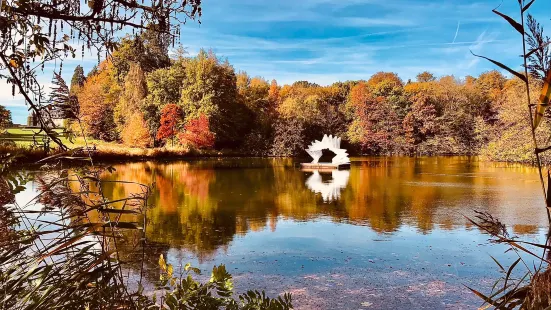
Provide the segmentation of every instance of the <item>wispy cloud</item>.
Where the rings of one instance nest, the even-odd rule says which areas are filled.
[[[459,32],[460,25],[460,21],[458,21],[457,27],[452,43],[455,43],[456,40]]]
[[[385,26],[414,26],[415,22],[409,19],[397,18],[390,16],[380,18],[360,17],[347,17],[339,19],[335,22],[340,25],[350,27],[362,27]]]
[[[462,77],[468,74],[475,75],[495,67],[472,56],[469,50],[481,54],[498,57],[500,61],[515,68],[519,66],[518,34],[491,11],[502,0],[456,0],[438,1],[416,0],[287,0],[269,1],[247,0],[203,0],[203,16],[201,25],[192,22],[182,26],[181,40],[191,56],[195,54],[202,48],[212,49],[223,58],[227,58],[237,70],[244,70],[254,76],[258,75],[270,79],[275,78],[280,83],[291,83],[296,80],[308,80],[324,85],[339,81],[355,79],[366,79],[376,71],[390,71],[398,73],[404,80],[415,77],[417,73],[427,70],[437,75],[452,75]],[[88,72],[97,62],[96,53],[86,53],[84,58],[69,59],[64,62],[63,77],[69,81],[76,65],[82,65]],[[0,101],[22,113],[25,107],[21,98],[12,98],[10,87],[0,82]],[[542,22],[545,29],[551,29],[547,13],[551,11],[551,1],[536,1],[531,9],[533,14]],[[500,9],[506,13],[518,10],[516,1],[504,1]],[[47,67],[40,80],[50,84],[53,67]]]

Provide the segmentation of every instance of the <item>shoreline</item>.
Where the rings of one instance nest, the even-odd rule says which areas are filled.
[[[190,150],[182,148],[150,148],[146,149],[109,145],[98,145],[91,159],[103,162],[126,161],[134,162],[152,160],[179,160],[209,158],[263,158],[267,159],[274,158],[307,158],[307,156],[287,156],[257,155],[235,150],[224,149],[222,150]],[[87,157],[83,150],[77,153],[73,152],[81,147],[77,147],[67,152],[54,151],[46,155],[43,150],[33,150],[25,148],[0,147],[0,154],[15,154],[16,158],[14,162],[14,166],[38,164],[44,164],[37,161],[43,160],[49,157],[56,158],[61,158],[68,157],[67,160],[73,160],[77,158]],[[436,154],[428,155],[418,154],[414,155],[402,154],[351,154],[350,158],[366,156],[379,157],[408,157],[412,158],[431,157],[447,157],[458,156],[477,157],[480,161],[512,164],[535,165],[534,161],[520,160],[516,161],[493,159],[481,154]]]

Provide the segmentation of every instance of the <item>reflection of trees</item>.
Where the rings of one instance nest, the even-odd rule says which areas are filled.
[[[343,189],[339,199],[327,202],[306,187],[305,182],[312,174],[293,168],[290,160],[239,159],[165,163],[143,162],[116,166],[117,171],[108,177],[123,180],[131,180],[147,184],[156,184],[150,203],[153,207],[148,211],[147,239],[152,242],[185,248],[196,254],[200,260],[211,257],[216,250],[229,244],[235,236],[268,228],[275,230],[278,218],[301,220],[328,217],[335,221],[369,226],[377,232],[392,232],[407,224],[427,233],[436,226],[446,230],[465,225],[465,221],[456,208],[465,207],[465,201],[472,203],[472,208],[487,209],[499,206],[499,200],[485,192],[485,187],[496,185],[496,178],[489,178],[479,172],[478,163],[467,158],[373,158],[353,164],[347,187]],[[125,196],[136,190],[131,184],[104,183],[106,195],[114,198]],[[520,233],[532,231],[519,226],[516,230]]]

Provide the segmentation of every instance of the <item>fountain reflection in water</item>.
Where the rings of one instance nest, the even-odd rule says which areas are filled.
[[[350,171],[346,170],[332,170],[331,173],[332,178],[330,181],[326,182],[323,181],[322,176],[318,170],[314,170],[312,175],[306,180],[306,187],[315,193],[320,193],[325,203],[326,202],[331,202],[339,199],[341,195],[341,191],[347,186],[349,179]]]

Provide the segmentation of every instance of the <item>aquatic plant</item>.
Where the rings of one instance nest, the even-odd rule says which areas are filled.
[[[486,295],[472,288],[468,289],[484,300],[486,307],[493,307],[497,309],[512,309],[518,307],[522,309],[549,309],[551,305],[551,273],[549,256],[551,231],[547,235],[546,244],[540,244],[519,240],[509,234],[505,225],[488,213],[477,212],[475,220],[468,218],[470,222],[492,236],[491,241],[508,245],[510,250],[516,254],[519,258],[506,270],[498,261],[492,257],[503,274],[494,284],[490,294]],[[539,147],[536,132],[544,117],[551,98],[549,91],[551,80],[551,55],[548,47],[551,41],[543,35],[543,29],[528,12],[535,0],[528,1],[518,0],[521,19],[520,22],[494,9],[493,12],[507,21],[522,36],[523,62],[524,73],[518,72],[503,64],[487,57],[473,54],[478,57],[484,58],[515,76],[524,82],[526,90],[527,104],[534,151],[536,159],[543,196],[545,202],[548,219],[551,225],[550,205],[551,185],[551,173],[547,170],[547,185],[544,179],[540,154],[551,150],[551,146]],[[538,104],[531,103],[530,84],[533,79],[543,79],[543,89]],[[526,254],[540,263],[530,268],[530,263],[522,256]],[[526,269],[521,277],[514,278],[514,274],[518,274],[522,265]],[[543,250],[541,254],[535,252]],[[531,49],[527,50],[527,44]]]

